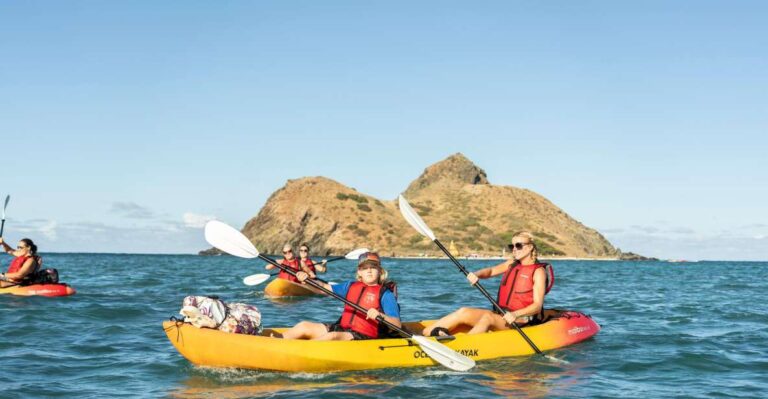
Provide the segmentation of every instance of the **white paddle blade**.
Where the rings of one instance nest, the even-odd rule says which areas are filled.
[[[472,369],[476,364],[474,360],[457,352],[446,346],[438,342],[423,336],[414,335],[410,339],[416,342],[429,357],[435,361],[446,367],[456,371],[466,371]]]
[[[399,208],[402,215],[409,224],[416,230],[421,234],[429,238],[430,240],[435,241],[435,236],[431,229],[429,228],[423,220],[412,208],[406,200],[401,194],[398,199],[399,201]]]
[[[352,251],[345,255],[345,259],[352,260],[358,260],[359,256],[365,253],[371,251],[367,248],[359,248]]]
[[[205,224],[205,238],[208,243],[221,250],[234,256],[245,258],[255,258],[259,256],[259,252],[249,240],[249,239],[237,230],[230,226],[220,221],[212,220]]]
[[[10,195],[7,195],[5,200],[2,212],[2,219],[5,219],[6,217],[6,209],[8,205],[10,197]]]
[[[268,274],[256,274],[245,277],[243,280],[244,285],[253,286],[258,285],[268,280],[268,279],[272,276]]]
[[[566,360],[557,358],[553,356],[549,355],[543,354],[544,357],[553,362],[563,365],[568,365],[571,363]]]

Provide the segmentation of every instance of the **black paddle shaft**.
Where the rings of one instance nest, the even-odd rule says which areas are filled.
[[[4,236],[3,235],[3,233],[4,227],[5,219],[2,219],[2,221],[0,225],[0,237]]]
[[[433,240],[436,244],[449,258],[459,269],[466,277],[469,273],[467,270],[444,246],[438,239]],[[494,308],[498,313],[503,314],[506,312],[497,302],[478,281],[474,286],[490,301]],[[518,332],[537,354],[544,354],[522,330],[514,321],[510,325]]]
[[[304,281],[313,287],[314,287],[354,308],[354,309],[363,313],[367,313],[367,310],[330,290],[327,289],[313,279],[308,279]],[[277,267],[295,277],[296,277],[297,272],[285,266],[266,256],[260,254],[259,258]],[[382,315],[376,318],[380,322],[381,322],[391,329],[397,332],[406,338],[412,337],[413,335],[398,327],[384,319]]]

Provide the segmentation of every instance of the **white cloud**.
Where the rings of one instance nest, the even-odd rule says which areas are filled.
[[[764,243],[768,235],[726,230],[713,232],[705,232],[689,231],[685,228],[673,228],[656,231],[649,229],[633,229],[625,232],[607,233],[606,236],[612,244],[624,250],[664,259],[713,260],[763,260],[768,259],[768,248]]]
[[[142,206],[132,202],[114,202],[111,207],[110,212],[121,215],[124,217],[131,219],[152,219],[155,215],[153,211],[147,207]]]
[[[216,216],[210,215],[202,215],[188,212],[183,214],[183,221],[185,226],[189,228],[203,228],[208,221],[216,219]]]
[[[57,221],[45,219],[32,219],[34,220],[20,221],[14,230],[27,235],[32,235],[41,234],[49,240],[54,241],[58,238],[57,229]]]
[[[57,241],[57,232],[56,230],[57,226],[57,222],[54,220],[50,220],[45,224],[38,229],[38,231],[51,241]]]

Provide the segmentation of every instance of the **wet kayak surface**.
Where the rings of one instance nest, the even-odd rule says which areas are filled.
[[[617,397],[716,396],[761,397],[768,395],[768,307],[763,294],[768,291],[768,262],[705,262],[691,263],[579,261],[554,261],[556,284],[546,300],[547,307],[566,308],[588,313],[603,327],[596,338],[549,353],[569,361],[568,365],[554,364],[539,356],[481,361],[476,369],[461,374],[436,367],[311,374],[194,367],[172,347],[159,324],[178,312],[185,295],[217,295],[226,300],[256,304],[262,312],[265,326],[287,326],[304,319],[327,322],[337,319],[343,306],[329,298],[315,297],[279,301],[263,297],[264,284],[253,287],[242,285],[242,277],[263,271],[263,262],[233,258],[174,255],[45,254],[47,265],[59,269],[62,279],[77,287],[77,295],[61,298],[0,296],[0,384],[3,398],[50,397],[175,397],[179,398],[322,397],[446,397],[459,395],[463,398],[509,397]],[[411,320],[436,318],[461,306],[489,307],[481,295],[467,284],[463,276],[446,260],[384,259],[384,266],[398,283],[403,318]],[[332,263],[324,277],[340,283],[352,278],[355,268],[351,260]],[[490,265],[495,261],[463,261],[471,270]],[[496,292],[499,280],[484,282],[490,292]]]

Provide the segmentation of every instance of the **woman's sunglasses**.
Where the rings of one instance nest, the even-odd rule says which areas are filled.
[[[286,251],[281,252],[284,254],[292,253],[292,250],[288,250]]]
[[[525,246],[529,244],[530,243],[519,243],[519,242],[517,243],[509,244],[508,247],[511,250],[515,249],[518,250],[522,250]]]

